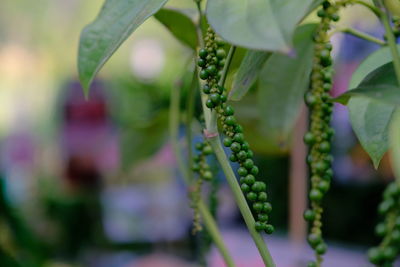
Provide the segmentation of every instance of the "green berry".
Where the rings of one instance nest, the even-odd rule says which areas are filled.
[[[206,61],[204,59],[200,58],[199,58],[197,63],[199,67],[203,67],[206,66]]]
[[[237,173],[241,176],[246,176],[248,172],[247,169],[243,168],[244,167],[239,167],[237,171]]]
[[[220,95],[217,93],[212,93],[211,95],[210,93],[209,99],[216,105],[218,105],[220,102]]]
[[[203,147],[203,151],[202,149],[204,155],[208,155],[212,154],[213,150],[212,150],[211,146],[207,145]]]
[[[200,165],[198,163],[194,163],[192,166],[192,171],[196,172],[200,171]]]
[[[207,99],[206,102],[206,106],[211,109],[215,107],[215,106],[214,102],[210,99]]]
[[[199,56],[200,58],[205,59],[207,57],[208,53],[209,52],[205,49],[203,48],[199,50]]]
[[[262,212],[269,214],[272,210],[272,207],[270,203],[268,202],[263,202],[263,205]]]
[[[242,143],[244,142],[244,135],[241,133],[236,133],[233,138],[233,140],[237,142]]]
[[[259,221],[263,222],[267,222],[268,220],[268,216],[267,214],[259,213],[257,216]]]
[[[253,175],[249,174],[245,177],[244,182],[250,186],[254,184],[255,182],[255,177]],[[253,191],[257,191],[253,189],[253,186],[252,189]]]
[[[231,146],[233,141],[232,140],[231,138],[227,137],[225,137],[223,141],[224,146],[226,147],[230,147]]]
[[[215,75],[217,73],[217,69],[215,65],[209,65],[207,68],[208,73],[211,75]]]
[[[258,201],[265,202],[267,201],[268,196],[266,192],[259,192],[258,197]]]
[[[242,150],[240,151],[236,154],[236,155],[239,160],[245,160],[248,156],[247,152],[246,152]]]
[[[325,180],[321,180],[318,184],[318,188],[321,192],[325,193],[329,190],[330,186],[329,182],[328,182]]]
[[[202,80],[206,80],[209,76],[209,74],[207,70],[201,70],[200,73],[200,75],[199,75]]]
[[[217,58],[221,59],[225,58],[226,54],[226,53],[224,49],[218,49],[216,52],[216,54]]]
[[[250,186],[245,183],[242,183],[241,186],[242,191],[245,193],[250,192]]]
[[[318,244],[320,244],[322,240],[320,235],[314,233],[310,233],[312,234],[309,234],[307,240],[311,247],[315,248]]]
[[[235,117],[231,116],[227,116],[225,119],[225,123],[230,126],[232,126],[236,124],[236,120]]]
[[[258,221],[256,221],[255,224],[255,228],[257,231],[261,231],[264,230],[265,226],[265,223]]]
[[[242,149],[244,150],[248,150],[249,148],[249,143],[246,141],[245,140],[242,144]]]
[[[266,225],[264,230],[266,234],[272,234],[275,230],[273,226],[274,225],[268,224]]]
[[[210,94],[211,90],[212,89],[208,86],[210,85],[205,84],[203,87],[203,92],[206,94]]]
[[[317,263],[313,261],[307,263],[307,267],[317,267]]]
[[[304,136],[303,141],[304,139],[304,143],[308,145],[312,145],[315,141],[315,137],[314,134],[310,133],[312,132],[307,132]]]
[[[234,155],[236,154],[231,154],[229,157],[230,161],[232,162],[236,162],[237,160],[236,156]]]
[[[230,149],[234,152],[239,152],[241,149],[241,145],[237,142],[233,142],[230,147]]]
[[[257,212],[257,213],[262,211],[263,207],[263,203],[259,202],[257,202],[253,203],[253,207],[252,205],[254,211]]]
[[[376,225],[375,230],[375,232],[378,236],[383,237],[387,232],[387,228],[384,223],[378,223],[380,224]]]
[[[212,172],[210,171],[205,171],[202,176],[205,180],[211,180],[213,177]]]
[[[330,143],[326,141],[325,141],[321,143],[320,142],[318,149],[321,153],[328,153],[330,150]]]
[[[253,201],[252,202],[257,200],[257,194],[254,192],[248,192],[246,196],[249,201]]]
[[[256,175],[259,173],[259,170],[257,166],[253,166],[250,171],[251,174]]]
[[[252,185],[252,190],[256,192],[258,192],[265,191],[266,187],[266,184],[263,182],[258,181],[256,182]],[[254,176],[253,177],[254,179]]]
[[[242,133],[243,131],[243,129],[241,125],[236,125],[235,128],[235,132],[238,133]]]
[[[200,151],[201,150],[203,149],[203,143],[196,143],[195,146],[196,149]]]
[[[327,247],[325,243],[321,243],[316,246],[315,250],[317,254],[322,255],[326,253]]]
[[[375,247],[368,250],[368,255],[369,261],[375,264],[377,264],[381,261],[382,257],[382,254],[379,248],[375,248]]]
[[[395,204],[393,200],[394,199],[388,199],[384,201],[379,205],[378,210],[378,212],[382,215],[386,214],[394,205]]]
[[[316,189],[312,189],[309,194],[309,197],[311,201],[315,201],[318,202],[322,200],[323,196],[323,195],[320,190]]]
[[[251,159],[246,159],[246,160],[243,164],[243,165],[246,169],[251,170],[253,168],[254,164],[253,160]]]
[[[303,215],[303,216],[306,221],[310,221],[309,222],[314,220],[316,215],[314,211],[309,209],[305,211]]]
[[[397,254],[397,250],[393,247],[391,246],[389,246],[383,249],[383,258],[388,261],[392,261],[396,258]]]
[[[226,116],[230,116],[234,115],[234,110],[232,106],[226,106],[224,110],[224,115]]]

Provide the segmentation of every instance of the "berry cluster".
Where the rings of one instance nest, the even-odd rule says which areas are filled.
[[[333,158],[330,153],[331,149],[331,141],[334,131],[330,126],[333,106],[329,92],[332,87],[332,75],[333,71],[331,54],[332,46],[329,40],[328,33],[330,29],[332,21],[339,21],[338,13],[339,3],[332,4],[326,0],[317,14],[321,19],[314,36],[315,48],[311,78],[310,90],[305,95],[305,102],[310,110],[310,128],[304,137],[304,141],[309,147],[309,153],[307,159],[310,168],[311,180],[311,188],[309,194],[310,204],[311,208],[304,213],[304,217],[311,225],[310,233],[308,237],[308,241],[310,245],[315,251],[317,260],[309,263],[309,267],[315,266],[319,266],[322,261],[322,255],[326,252],[327,248],[322,238],[322,234],[321,230],[322,224],[321,219],[323,210],[321,203],[325,193],[329,190],[331,180],[333,173],[331,166]]]
[[[226,89],[217,84],[220,77],[219,71],[224,67],[226,52],[222,49],[223,43],[215,34],[212,29],[208,29],[207,35],[205,39],[206,48],[199,51],[199,57],[198,64],[202,69],[200,73],[200,78],[207,81],[203,88],[203,92],[208,95],[206,106],[211,109],[215,109],[218,115],[218,118],[222,125],[223,132],[226,136],[223,141],[224,146],[229,147],[232,153],[229,158],[233,162],[238,162],[240,166],[237,171],[240,177],[241,188],[247,199],[251,204],[252,210],[257,219],[255,227],[257,231],[264,231],[270,235],[274,230],[274,227],[268,223],[268,216],[272,209],[271,205],[267,200],[266,185],[264,182],[255,180],[259,170],[253,161],[253,154],[244,138],[242,126],[237,123],[232,106],[226,104],[227,98],[227,94]]]
[[[196,144],[196,149],[199,153],[193,158],[192,171],[199,175],[199,180],[198,178],[191,194],[192,205],[191,205],[194,211],[193,228],[193,234],[202,230],[200,214],[198,208],[198,204],[201,198],[201,188],[204,181],[210,181],[213,179],[213,175],[207,162],[206,157],[213,153],[211,146],[205,142],[201,142]]]
[[[381,244],[377,247],[371,248],[368,252],[368,256],[371,263],[381,266],[393,266],[393,262],[399,254],[400,236],[400,186],[395,182],[388,185],[383,194],[383,200],[380,204],[378,210],[379,214],[385,218],[384,221],[378,224],[375,229],[377,235],[383,238]]]

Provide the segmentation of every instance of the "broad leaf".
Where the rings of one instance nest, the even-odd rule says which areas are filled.
[[[389,141],[390,145],[391,153],[390,151],[392,165],[394,172],[394,173],[398,180],[400,177],[400,111],[399,109],[394,113],[393,118],[390,127]]]
[[[392,115],[395,109],[393,106],[363,97],[355,97],[350,99],[349,104],[350,114],[350,118],[353,129],[363,147],[372,159],[375,168],[378,168],[380,161],[388,148],[388,131]]]
[[[311,36],[314,32],[316,24],[308,24],[299,27],[295,33],[294,41],[296,56],[292,57],[280,54],[274,54],[268,59],[260,73],[259,82],[259,94],[258,101],[261,117],[262,127],[268,137],[281,144],[285,143],[293,127],[303,100],[303,96],[309,85],[309,78],[312,66],[313,44]]]
[[[153,16],[158,20],[180,41],[195,50],[197,45],[198,41],[196,31],[196,27],[193,21],[190,16],[181,10],[175,9],[169,9],[163,8]]]
[[[259,72],[267,59],[271,54],[270,52],[266,52],[260,51],[248,50],[246,54],[242,61],[234,79],[231,90],[229,94],[229,97],[231,100],[238,101],[244,96],[255,82],[258,77]]]
[[[97,18],[90,24],[84,28],[81,34],[79,48],[78,63],[79,77],[85,90],[85,94],[87,97],[90,84],[95,76],[105,63],[125,40],[129,37],[131,33],[147,19],[158,11],[168,0],[123,0],[106,0]]]
[[[354,131],[361,144],[373,161],[375,168],[377,168],[381,159],[388,149],[388,128],[394,109],[389,107],[382,108],[382,103],[373,99],[357,96],[353,96],[347,104],[349,110],[350,120]],[[350,88],[356,88],[361,82],[370,72],[392,60],[389,47],[383,47],[370,55],[364,60],[353,74],[350,84]],[[362,117],[362,121],[371,123],[368,124],[358,123],[359,117]],[[381,114],[379,118],[374,114],[379,114]],[[369,142],[370,138],[372,138],[373,142]],[[374,127],[370,127],[367,125],[374,125]]]
[[[272,51],[278,51],[289,54],[291,45],[293,32],[299,22],[308,14],[313,2],[312,0],[232,0],[228,1],[224,0],[208,0],[207,5],[206,14],[209,22],[215,31],[225,39],[235,45],[242,46],[250,49]]]
[[[208,21],[216,32],[224,39],[235,45],[252,49],[267,50],[275,50],[288,51],[289,49],[279,25],[274,15],[271,5],[270,0],[233,0],[229,1],[223,0],[209,0],[207,3],[206,14]]]
[[[335,101],[346,104],[351,96],[362,96],[384,102],[388,104],[395,105],[400,105],[400,90],[397,79],[395,73],[394,67],[392,62],[390,62],[376,69],[369,74],[364,79],[355,89],[350,90],[336,98]]]
[[[313,3],[313,0],[271,0],[272,9],[280,27],[286,42],[291,45],[292,41],[292,37],[297,25],[309,12],[309,10]]]

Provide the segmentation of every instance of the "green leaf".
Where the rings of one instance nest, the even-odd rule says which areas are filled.
[[[289,44],[292,44],[292,37],[297,25],[309,12],[309,10],[313,3],[313,0],[270,0],[275,17],[277,20],[282,32],[286,42]]]
[[[362,146],[371,158],[374,164],[375,168],[377,168],[381,159],[388,149],[388,126],[390,123],[394,109],[391,105],[387,105],[372,98],[362,97],[359,95],[353,95],[347,105],[349,112],[350,120],[353,129]],[[377,68],[391,61],[392,59],[389,47],[383,47],[370,55],[364,60],[353,74],[350,84],[350,88],[356,88],[367,75]]]
[[[299,22],[308,14],[313,1],[309,0],[232,0],[228,1],[224,0],[207,0],[206,14],[209,22],[213,28],[219,35],[232,44],[256,50],[277,51],[289,54],[292,41],[292,37],[294,30]]]
[[[392,105],[400,105],[400,90],[392,62],[389,62],[371,72],[371,73],[367,75],[357,88],[350,90],[336,98],[334,100],[345,105],[352,96],[362,96],[373,99],[379,101],[385,102]]]
[[[229,96],[230,100],[239,101],[248,91],[255,82],[262,67],[271,54],[270,52],[257,51],[253,50],[249,50],[244,57],[236,74],[235,78],[233,82],[231,92],[230,90]]]
[[[135,30],[147,19],[158,11],[168,0],[123,0],[106,0],[97,18],[90,24],[84,28],[81,34],[79,47],[78,60],[78,65],[79,77],[85,91],[86,97],[89,92],[89,87],[92,81],[95,76],[105,63],[119,47],[130,35]]]
[[[313,44],[311,36],[314,32],[316,24],[307,24],[299,27],[295,32],[294,41],[296,57],[284,55],[276,53],[270,56],[260,73],[259,82],[259,92],[258,103],[260,111],[262,126],[265,133],[276,142],[283,144],[287,141],[288,136],[293,127],[303,100],[303,96],[309,85],[309,78],[312,66]]]
[[[229,42],[237,46],[242,46],[250,49],[269,50],[275,50],[288,51],[289,49],[279,25],[274,15],[271,5],[270,0],[210,0],[207,1],[206,14],[208,21],[215,31],[223,38]]]
[[[393,106],[363,97],[355,97],[350,99],[349,104],[350,114],[350,118],[353,129],[363,147],[369,155],[373,162],[375,168],[378,168],[380,161],[388,148],[388,131],[392,115],[395,109]]]
[[[154,16],[159,21],[180,41],[191,48],[195,50],[198,42],[198,38],[196,32],[196,27],[191,17],[187,13],[182,10],[177,9],[163,8],[157,12]]]
[[[400,177],[400,111],[398,108],[394,114],[393,113],[393,118],[390,126],[389,139],[391,153],[390,153],[392,165],[393,167],[394,173],[398,181],[399,181]]]

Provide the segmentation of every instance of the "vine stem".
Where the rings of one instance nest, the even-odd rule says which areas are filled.
[[[266,267],[274,267],[275,265],[267,246],[265,243],[263,238],[260,233],[255,230],[255,222],[252,213],[242,192],[235,175],[223,149],[219,136],[217,124],[217,115],[215,110],[211,110],[205,106],[205,102],[208,97],[201,91],[202,97],[204,116],[206,120],[205,138],[207,138],[210,144],[225,175],[229,185],[233,193],[233,195],[252,238]],[[222,87],[224,84],[221,80],[225,81],[233,55],[235,51],[235,47],[232,46],[226,60],[226,64],[223,70],[219,83]]]
[[[179,120],[180,92],[180,86],[174,86],[171,90],[169,123],[170,135],[172,145],[176,159],[179,171],[182,173],[184,181],[187,185],[191,185],[192,182],[189,174],[191,170],[190,171],[189,163],[186,168],[184,162],[180,147],[179,142],[178,132],[180,119]],[[217,224],[202,200],[199,200],[199,211],[203,219],[204,224],[212,239],[215,245],[219,251],[228,267],[235,267],[233,259],[229,253],[225,244],[224,244],[222,236],[218,228]]]
[[[215,136],[208,139],[219,162],[225,175],[228,182],[232,191],[236,202],[243,217],[249,231],[259,251],[264,263],[266,267],[271,267],[275,266],[272,258],[262,236],[256,231],[255,226],[255,221],[249,207],[238,183],[235,175],[230,165],[222,146],[219,136]]]
[[[396,40],[391,27],[388,12],[381,0],[374,0],[374,4],[381,10],[382,10],[381,16],[381,20],[385,29],[385,33],[387,40],[388,45],[390,49],[392,55],[395,72],[397,79],[399,87],[400,85],[400,58],[399,53],[397,47]]]
[[[346,33],[352,35],[361,39],[375,43],[382,46],[386,45],[386,42],[368,34],[357,30],[353,28],[349,28],[345,27],[347,28],[337,28],[332,31],[329,35],[330,38],[333,34],[341,32],[342,33]]]

